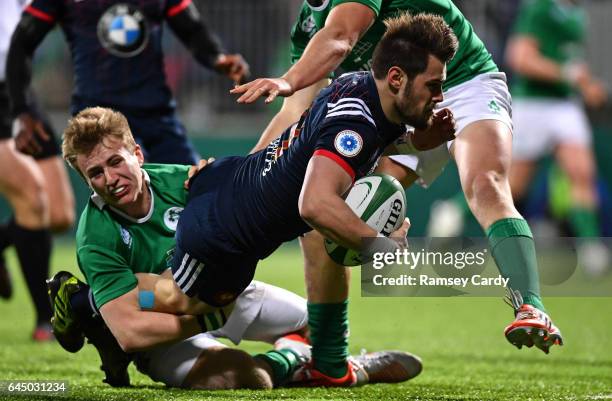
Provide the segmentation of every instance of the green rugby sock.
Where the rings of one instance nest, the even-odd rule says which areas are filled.
[[[262,354],[255,355],[254,358],[264,360],[271,368],[273,372],[273,382],[275,386],[285,383],[290,377],[300,364],[300,359],[292,350],[286,349],[282,349],[278,350],[272,350]]]
[[[514,290],[518,290],[523,298],[523,302],[545,311],[540,295],[539,280],[534,240],[527,222],[521,218],[505,218],[495,222],[486,230],[493,257],[501,274],[509,279],[509,286]]]
[[[319,304],[307,303],[309,320],[310,334],[312,346],[312,355],[315,368],[321,372],[333,378],[338,378],[342,377],[347,373],[348,343],[348,300],[341,303],[333,303]]]
[[[575,236],[580,237],[596,237],[600,236],[600,228],[595,210],[590,209],[583,207],[573,207],[569,213],[569,222]]]

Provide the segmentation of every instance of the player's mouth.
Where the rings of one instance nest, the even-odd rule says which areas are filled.
[[[119,199],[125,196],[129,192],[129,188],[127,185],[123,185],[115,188],[110,191],[111,194],[114,198]]]

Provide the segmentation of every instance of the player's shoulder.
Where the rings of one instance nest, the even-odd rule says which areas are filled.
[[[118,221],[112,217],[107,208],[100,208],[91,200],[89,200],[79,219],[76,235],[77,249],[88,245],[114,248],[119,239],[120,233],[120,225]]]
[[[190,166],[186,165],[170,164],[160,164],[148,163],[143,165],[143,169],[148,175],[151,182],[155,184],[158,183],[167,184],[180,183],[182,188],[182,184],[187,177]]]
[[[376,106],[377,99],[372,81],[371,74],[367,72],[355,72],[341,75],[326,89],[326,110],[325,121],[328,123],[336,122],[340,120],[350,122],[348,121],[369,125],[374,128],[376,127],[376,118],[373,110]]]

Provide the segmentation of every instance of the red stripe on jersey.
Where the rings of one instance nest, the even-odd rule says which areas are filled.
[[[36,17],[39,19],[43,20],[50,23],[54,23],[55,19],[53,16],[37,9],[30,5],[26,7],[25,12],[27,12]]]
[[[323,156],[329,158],[335,162],[343,169],[348,173],[352,181],[356,180],[355,179],[355,173],[353,169],[346,161],[336,154],[330,151],[322,149],[319,149],[314,152],[313,156]]]
[[[179,13],[186,8],[192,3],[192,0],[182,0],[180,3],[172,7],[168,10],[167,15],[168,17],[172,17]]]

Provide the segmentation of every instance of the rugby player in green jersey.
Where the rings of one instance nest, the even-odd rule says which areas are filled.
[[[107,383],[116,386],[130,385],[126,369],[132,358],[139,370],[155,380],[176,387],[217,389],[222,388],[268,388],[286,383],[293,378],[293,373],[309,359],[310,350],[303,337],[307,319],[305,300],[291,292],[254,280],[231,306],[215,309],[200,307],[182,294],[167,270],[167,258],[176,241],[174,237],[179,216],[187,201],[185,185],[189,166],[143,164],[143,154],[133,137],[124,115],[105,108],[87,108],[71,119],[64,133],[62,150],[65,158],[94,191],[80,218],[77,233],[77,262],[90,287],[69,273],[61,272],[49,281],[50,295],[54,308],[54,331],[61,345],[70,352],[79,351],[86,336],[99,350]],[[353,358],[359,383],[406,380],[420,372],[420,361],[405,352],[379,352]],[[226,338],[237,344],[243,339],[275,343],[275,350],[252,357],[243,351],[228,348],[217,341],[218,337]],[[407,372],[397,358],[418,364],[418,371]],[[160,275],[167,274],[170,287],[157,286]]]
[[[579,5],[580,1],[530,0],[523,3],[515,25],[515,31],[509,43],[507,54],[508,65],[515,70],[515,79],[512,89],[513,99],[514,144],[510,182],[514,199],[519,199],[524,196],[538,160],[551,152],[568,178],[571,186],[570,194],[572,206],[569,215],[569,222],[575,236],[584,238],[577,247],[579,260],[589,273],[595,276],[603,274],[609,269],[610,258],[609,251],[597,237],[602,236],[597,216],[596,165],[592,148],[591,129],[579,96],[588,107],[599,108],[606,100],[607,94],[603,84],[594,78],[584,60],[584,45],[586,26],[585,10]]]
[[[518,347],[535,345],[547,353],[552,345],[562,343],[561,333],[547,316],[540,296],[539,281],[534,243],[530,228],[514,206],[508,181],[512,142],[511,101],[504,74],[499,72],[490,55],[468,21],[450,0],[306,0],[292,32],[292,67],[280,78],[261,78],[234,88],[229,92],[239,95],[238,103],[251,103],[263,96],[268,103],[278,96],[286,97],[280,112],[271,121],[258,144],[258,148],[264,147],[285,128],[298,119],[320,89],[327,85],[330,74],[339,67],[345,70],[368,69],[374,48],[385,29],[383,21],[386,17],[403,12],[418,13],[422,12],[440,15],[451,26],[459,40],[459,51],[448,67],[448,78],[444,88],[445,100],[436,106],[436,111],[447,107],[453,112],[456,122],[456,139],[431,150],[419,151],[408,142],[397,146],[398,155],[381,159],[379,169],[396,177],[407,187],[415,181],[427,186],[434,180],[451,157],[457,162],[462,187],[471,210],[488,236],[493,255],[502,275],[510,279],[511,296],[516,318],[505,330],[506,338]],[[325,252],[321,236],[313,232],[300,241],[305,255],[309,255],[305,262],[306,269],[320,271],[329,284],[315,299],[308,294],[312,308],[318,309],[344,300],[348,290],[348,272],[331,261]],[[342,374],[329,363],[318,367],[335,378]],[[318,339],[313,338],[313,350],[317,348]],[[311,323],[316,314],[309,313]]]

